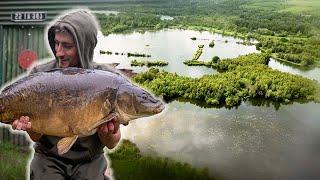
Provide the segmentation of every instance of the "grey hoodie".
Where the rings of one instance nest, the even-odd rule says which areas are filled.
[[[97,33],[98,27],[95,18],[89,13],[85,11],[76,11],[59,18],[48,30],[48,40],[52,51],[54,55],[56,54],[55,49],[55,44],[54,40],[55,36],[55,29],[58,27],[67,29],[73,36],[77,47],[81,65],[82,68],[93,68],[92,65],[94,49],[97,43]]]
[[[81,66],[82,68],[91,69],[99,69],[109,71],[115,73],[120,74],[119,70],[109,65],[105,64],[100,64],[93,62],[94,49],[97,43],[97,35],[98,27],[97,22],[94,16],[88,12],[83,10],[79,10],[81,11],[76,11],[60,17],[48,28],[48,41],[51,49],[54,55],[56,54],[55,47],[55,41],[54,43],[55,35],[55,30],[58,28],[64,28],[68,30],[72,34],[74,38],[80,60]],[[47,71],[59,67],[58,62],[56,59],[48,62],[41,65],[35,66],[31,71],[31,73],[42,71]]]

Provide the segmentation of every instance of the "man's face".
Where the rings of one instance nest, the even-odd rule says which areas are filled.
[[[66,32],[58,32],[56,33],[55,34],[55,46],[56,56],[58,59],[60,68],[72,67],[76,67],[80,66],[80,62],[76,46],[72,35]]]

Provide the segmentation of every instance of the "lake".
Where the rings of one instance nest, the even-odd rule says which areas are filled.
[[[205,108],[186,102],[176,101],[167,104],[165,112],[159,115],[134,121],[127,126],[121,128],[123,138],[128,139],[137,144],[143,154],[162,156],[189,163],[196,167],[208,168],[210,173],[226,179],[315,179],[319,177],[320,157],[320,110],[320,105],[312,102],[301,104],[296,102],[292,104],[284,105],[262,100],[242,102],[240,106],[231,109],[221,108]],[[199,60],[210,60],[214,55],[223,58],[231,58],[257,51],[254,46],[247,46],[240,44],[241,40],[212,33],[186,30],[160,30],[162,31],[140,33],[136,32],[128,34],[112,35],[105,37],[100,33],[95,55],[96,61],[105,63],[118,62],[120,68],[130,68],[137,72],[144,71],[148,68],[130,67],[130,61],[137,58],[118,55],[114,55],[114,52],[124,53],[131,52],[137,52],[151,55],[151,60],[163,59],[169,62],[168,66],[161,68],[168,71],[191,77],[200,77],[205,74],[217,73],[214,69],[203,67],[189,67],[183,64],[184,60],[191,58],[200,43],[204,45],[203,53]],[[319,68],[308,70],[302,70],[271,60],[269,66],[274,69],[299,75],[319,81]],[[99,50],[112,51],[113,55],[99,54]],[[209,48],[208,45],[212,39],[216,40],[214,48]],[[197,37],[194,42],[190,37]]]
[[[214,69],[203,67],[185,66],[183,62],[190,59],[201,44],[205,45],[199,60],[210,61],[213,56],[217,56],[221,58],[234,58],[249,53],[258,52],[254,45],[248,46],[239,43],[243,40],[208,32],[201,32],[189,30],[163,30],[155,32],[148,32],[142,33],[136,32],[129,34],[112,34],[106,37],[99,33],[98,38],[98,42],[94,57],[95,61],[105,63],[112,62],[116,62],[120,63],[119,68],[128,68],[132,69],[136,72],[146,71],[148,67],[131,67],[130,64],[133,59],[144,60],[148,60],[152,61],[159,60],[163,60],[169,62],[169,65],[162,68],[159,68],[171,72],[175,72],[181,75],[193,77],[200,77],[206,74],[218,73]],[[151,58],[131,57],[128,58],[126,55],[115,55],[115,52],[122,53],[142,53],[151,55]],[[99,50],[110,51],[113,53],[112,55],[100,54]],[[215,45],[212,49],[207,45],[214,39],[215,41]],[[196,37],[198,40],[191,40],[190,37]]]

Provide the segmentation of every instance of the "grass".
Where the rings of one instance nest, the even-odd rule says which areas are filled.
[[[142,156],[139,150],[136,145],[125,139],[122,144],[115,152],[108,154],[112,162],[111,167],[113,168],[115,179],[119,180],[140,179],[138,180],[160,179],[164,179],[168,180],[172,179],[200,179],[204,180],[209,179],[215,179],[209,175],[207,169],[197,169],[190,166],[189,164],[177,162],[167,158],[159,157]]]
[[[7,180],[21,180],[25,179],[25,168],[28,160],[29,154],[27,153],[21,153],[18,148],[18,147],[8,142],[0,142],[0,179]]]

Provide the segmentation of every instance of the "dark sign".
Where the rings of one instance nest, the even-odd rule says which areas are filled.
[[[45,21],[46,19],[46,17],[47,13],[45,12],[15,12],[11,14],[11,21],[18,22],[30,22],[41,21]]]

